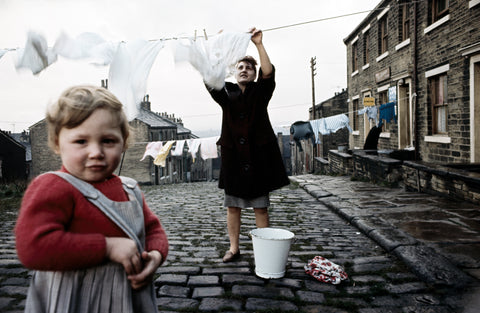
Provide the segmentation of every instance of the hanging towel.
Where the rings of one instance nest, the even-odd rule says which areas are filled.
[[[323,117],[322,119],[311,120],[310,122],[314,136],[315,136],[315,143],[320,144],[321,142],[319,137],[320,129],[323,129],[325,124]]]
[[[340,115],[336,115],[324,118],[324,127],[320,127],[320,133],[323,135],[327,135],[333,133],[334,133],[340,129],[341,129],[346,127],[349,131],[351,134],[352,130],[349,124],[349,119],[347,115],[345,114],[338,114]]]
[[[393,119],[395,123],[397,122],[397,118],[395,114],[395,102],[388,102],[390,103],[382,104],[379,109],[380,113],[380,118],[379,116],[380,121],[385,120],[386,123],[389,123]]]
[[[129,121],[133,120],[138,114],[140,104],[146,92],[146,84],[150,70],[157,55],[164,45],[163,41],[155,41],[135,40],[127,43],[123,42],[119,44],[117,51],[110,66],[109,75],[109,89],[120,101],[124,106],[127,117]]]
[[[247,48],[251,37],[251,33],[232,33],[226,32],[213,36],[208,39],[202,37],[195,40],[190,40],[188,44],[178,42],[175,51],[175,62],[188,61],[201,75],[206,85],[211,88],[218,90],[222,89],[225,83],[225,78],[232,74],[236,63],[239,59],[246,55]]]
[[[33,32],[29,32],[27,37],[27,41],[23,49],[19,49],[17,53],[18,57],[16,64],[16,69],[25,68],[30,69],[34,75],[39,73],[57,60],[57,54],[50,48],[48,48],[47,42],[43,35]]]
[[[176,142],[176,146],[175,148],[171,153],[172,156],[182,156],[183,154],[183,150],[185,142],[185,140],[179,140]]]
[[[200,154],[203,160],[205,160],[211,158],[217,158],[218,156],[217,144],[216,144],[219,138],[219,136],[213,136],[215,137],[201,138],[200,140],[201,144],[200,145]]]
[[[152,158],[156,158],[156,157],[159,153],[163,145],[162,142],[158,141],[154,142],[151,142],[147,144],[145,152],[141,160],[139,161],[143,161],[146,157],[147,156],[151,156]]]
[[[194,163],[195,161],[196,155],[199,149],[201,141],[199,140],[201,139],[191,139],[186,141],[189,148],[189,151],[192,157]]]
[[[172,146],[175,142],[176,141],[168,141],[161,149],[159,153],[155,158],[154,162],[153,163],[158,166],[165,167],[166,161],[166,159]]]
[[[306,265],[304,266],[305,272],[313,277],[318,280],[323,282],[335,284],[338,284],[349,277],[342,267],[332,262],[325,258],[320,256],[316,256]]]

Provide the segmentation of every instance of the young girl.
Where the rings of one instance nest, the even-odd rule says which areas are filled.
[[[26,190],[15,229],[17,250],[20,261],[28,268],[35,270],[27,296],[25,312],[157,312],[152,280],[155,271],[167,257],[168,245],[166,234],[158,219],[148,207],[135,181],[113,175],[127,146],[129,127],[121,104],[114,95],[104,88],[89,86],[76,86],[66,90],[49,110],[47,116],[50,147],[61,157],[62,167],[60,171],[43,174],[34,179]]]

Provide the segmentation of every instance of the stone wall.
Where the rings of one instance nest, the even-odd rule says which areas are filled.
[[[402,166],[403,183],[408,188],[421,192],[432,194],[437,194],[454,199],[458,199],[480,204],[480,173],[449,168],[445,166],[442,166],[420,162],[415,162],[405,161]]]

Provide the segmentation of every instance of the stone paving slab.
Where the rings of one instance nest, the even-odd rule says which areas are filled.
[[[143,187],[148,204],[161,219],[169,237],[170,253],[164,265],[158,269],[155,279],[158,306],[160,312],[328,312],[336,313],[403,312],[463,312],[464,307],[475,304],[480,287],[476,285],[446,286],[433,283],[412,269],[411,265],[395,253],[401,247],[418,247],[410,237],[392,233],[385,240],[402,242],[399,247],[386,249],[376,240],[367,235],[380,230],[398,230],[392,222],[387,228],[380,218],[375,220],[369,210],[379,204],[370,198],[375,186],[365,185],[355,186],[342,177],[312,176],[298,176],[296,182],[271,194],[271,226],[290,230],[295,233],[296,240],[292,243],[288,258],[285,278],[266,280],[255,275],[254,251],[248,234],[255,226],[254,215],[251,210],[243,210],[240,242],[242,257],[236,262],[225,264],[220,260],[228,246],[225,210],[222,206],[223,194],[215,182],[209,182]],[[8,253],[0,257],[0,291],[0,312],[19,312],[23,310],[30,272],[20,265],[14,253],[14,241],[12,236],[15,214],[11,222],[0,225],[0,249],[7,249]],[[338,285],[323,283],[306,274],[303,268],[308,261],[318,254],[346,268],[349,278]],[[362,214],[354,217],[336,210],[328,198],[337,198],[336,202],[356,207]],[[367,204],[368,208],[361,207],[359,202],[351,204],[352,191]],[[314,197],[302,186],[302,181],[315,186],[316,192]],[[395,196],[406,203],[409,198],[399,191]],[[388,208],[398,208],[393,200],[388,200]],[[382,195],[388,195],[388,189],[381,189]]]

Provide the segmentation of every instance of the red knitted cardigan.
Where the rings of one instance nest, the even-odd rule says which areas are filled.
[[[20,260],[25,267],[36,270],[61,271],[82,269],[103,264],[108,261],[106,257],[106,244],[105,237],[128,237],[121,229],[83,196],[75,187],[57,175],[47,174],[38,177],[33,180],[25,192],[15,229],[17,253]],[[168,242],[166,234],[159,220],[149,208],[144,199],[143,204],[146,238],[146,251],[159,250],[164,261],[168,253]],[[128,196],[123,188],[121,180],[118,176],[113,175],[109,180],[92,185],[113,201],[128,201]]]

